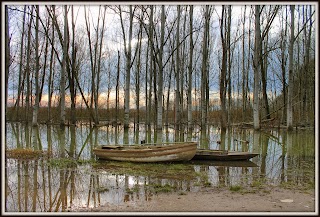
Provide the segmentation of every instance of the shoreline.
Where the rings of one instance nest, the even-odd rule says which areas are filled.
[[[135,211],[139,214],[146,214],[150,212],[154,214],[172,214],[176,213],[195,214],[195,212],[202,214],[216,214],[225,212],[228,214],[232,214],[232,212],[236,212],[237,214],[266,212],[268,213],[279,212],[282,214],[288,212],[292,214],[303,213],[304,215],[315,214],[317,210],[314,190],[305,191],[279,188],[274,188],[269,191],[261,191],[253,193],[249,193],[233,192],[226,189],[205,188],[197,192],[188,192],[185,194],[179,194],[178,192],[157,194],[149,201],[130,201],[118,206],[115,206],[107,204],[93,208],[83,208],[71,211],[76,213],[83,212],[106,213],[125,214],[127,211],[131,216]]]

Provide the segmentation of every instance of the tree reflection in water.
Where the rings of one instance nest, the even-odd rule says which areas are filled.
[[[166,164],[138,164],[117,162],[97,161],[92,152],[93,147],[100,144],[111,144],[127,142],[133,144],[146,139],[150,140],[157,139],[156,131],[152,130],[144,132],[144,126],[129,128],[126,136],[121,126],[109,126],[92,128],[88,126],[73,126],[61,128],[53,125],[34,127],[28,125],[14,123],[16,124],[7,124],[7,138],[6,149],[25,148],[37,149],[46,151],[47,155],[43,157],[29,160],[25,159],[6,158],[5,184],[6,190],[5,207],[7,212],[42,212],[73,211],[81,209],[102,206],[117,206],[128,202],[133,203],[151,200],[155,194],[167,191],[183,192],[196,191],[205,186],[229,187],[233,185],[250,186],[258,178],[266,184],[307,187],[314,187],[314,144],[315,140],[314,133],[308,131],[288,133],[281,131],[254,132],[250,130],[244,130],[232,129],[222,132],[211,126],[205,133],[196,128],[185,137],[178,134],[179,138],[193,138],[192,140],[200,142],[199,147],[215,149],[238,150],[253,152],[257,152],[261,155],[256,157],[245,166],[238,162],[234,164],[222,164],[218,162],[208,162],[192,161],[184,163]],[[168,141],[176,141],[174,129],[163,130],[168,133],[161,138]],[[140,133],[131,129],[139,129]],[[249,143],[239,142],[240,139]],[[58,162],[52,165],[52,161]]]

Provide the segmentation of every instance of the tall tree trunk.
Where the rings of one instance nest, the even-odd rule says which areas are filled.
[[[30,64],[31,46],[31,29],[33,17],[33,7],[31,7],[30,17],[28,29],[28,34],[27,51],[26,68],[26,73],[27,77],[26,80],[27,84],[26,97],[26,105],[25,114],[25,118],[27,122],[29,121],[29,117],[30,101],[30,95],[31,91],[30,82],[30,76],[31,72],[30,68]]]
[[[210,18],[209,9],[210,5],[206,5],[205,8],[205,12],[204,16],[205,22],[204,30],[203,43],[203,47],[202,51],[203,53],[202,57],[201,76],[201,129],[204,130],[206,129],[207,119],[207,100],[206,102],[207,96],[208,75],[208,69],[207,71],[208,63],[208,39]]]
[[[289,53],[289,65],[288,90],[288,97],[287,116],[287,127],[289,131],[293,130],[293,55],[294,37],[295,39],[294,32],[294,15],[295,5],[290,5],[291,17],[291,32],[290,36]]]
[[[163,4],[161,7],[161,16],[160,45],[159,55],[158,62],[158,67],[159,69],[157,83],[158,81],[158,92],[157,101],[158,105],[157,114],[157,132],[161,134],[157,134],[162,136],[162,126],[163,106],[163,61],[162,63],[163,56],[164,40],[165,16],[165,7]],[[158,143],[162,141],[162,137],[160,136],[158,136],[157,139]]]
[[[222,10],[220,27],[220,31],[222,46],[222,58],[220,80],[220,87],[219,85],[220,91],[221,111],[220,122],[221,120],[221,128],[223,131],[226,130],[227,125],[227,121],[226,100],[226,95],[227,83],[226,79],[227,75],[227,64],[228,48],[226,36],[226,27],[225,6],[222,6]]]
[[[287,8],[286,6],[285,13],[285,20],[284,24],[282,19],[281,45],[281,62],[282,80],[282,88],[283,102],[283,106],[284,106],[282,114],[282,118],[281,122],[284,123],[286,122],[287,103],[287,99],[286,80],[286,64],[287,60],[286,51],[286,39],[285,39],[287,35]],[[284,31],[283,29],[284,27]]]
[[[72,52],[71,69],[71,73],[69,70],[69,80],[71,104],[71,123],[74,124],[76,123],[76,99],[75,77],[76,76],[76,55],[77,49],[75,43],[75,30],[74,13],[74,9],[72,4],[71,9],[72,28]]]
[[[226,27],[226,34],[227,56],[228,62],[227,66],[228,66],[227,74],[228,80],[227,78],[228,98],[228,106],[227,125],[230,126],[231,122],[231,110],[232,104],[231,106],[232,99],[231,90],[232,92],[231,79],[231,69],[232,65],[231,61],[232,57],[231,50],[231,44],[230,40],[231,36],[231,5],[229,5],[227,10]]]
[[[122,26],[124,45],[125,49],[126,63],[126,67],[125,86],[124,107],[124,129],[128,129],[129,127],[129,120],[130,100],[130,80],[131,60],[131,47],[133,23],[133,16],[132,5],[130,5],[129,8],[129,17],[130,15],[129,22],[129,29],[128,48],[127,48],[126,44],[126,40],[123,22],[122,17],[122,11],[120,6],[119,5],[120,12],[121,28]]]
[[[188,126],[189,132],[191,132],[193,127],[192,124],[192,109],[193,111],[192,104],[192,80],[193,62],[193,51],[194,47],[193,42],[193,5],[190,5],[190,22],[189,20],[190,24],[189,30],[190,32],[189,55],[190,55],[189,57],[188,76],[188,91],[187,96],[188,118]]]
[[[308,121],[309,117],[307,114],[307,88],[305,88],[311,86],[307,84],[307,78],[309,77],[310,65],[309,67],[310,61],[310,48],[312,29],[312,19],[310,19],[310,23],[308,33],[306,29],[305,38],[305,55],[303,67],[304,69],[304,75],[302,79],[303,79],[303,84],[302,103],[302,125],[305,125]],[[306,7],[305,16],[305,20],[309,19],[308,18],[307,9]],[[309,17],[311,17],[311,12],[312,7],[310,4],[309,9]],[[309,98],[314,98],[310,96]]]
[[[115,119],[117,125],[118,122],[119,116],[119,88],[120,72],[120,53],[118,49],[118,54],[117,69],[116,85],[116,116],[115,114],[116,121]]]
[[[140,22],[140,26],[138,40],[137,46],[138,52],[138,56],[136,68],[136,80],[135,84],[136,88],[136,109],[137,115],[136,119],[137,125],[137,131],[139,131],[140,113],[140,82],[141,64],[141,54],[142,36],[142,22]]]
[[[36,58],[35,77],[35,103],[33,107],[33,114],[32,125],[35,126],[37,125],[38,119],[39,103],[40,99],[39,86],[39,72],[40,68],[39,63],[39,15],[39,5],[37,5],[36,8],[36,20],[35,39],[35,52]]]
[[[246,6],[244,6],[243,23],[242,27],[243,29],[242,36],[243,34],[242,45],[242,81],[242,121],[244,122],[246,119],[246,108],[247,102],[246,89],[246,82],[247,78],[246,76],[245,59],[245,31],[246,13]]]
[[[54,56],[54,39],[51,45],[50,65],[50,71],[48,83],[48,123],[51,122],[51,112],[52,98],[53,90],[52,92],[53,81],[52,83],[53,74]],[[54,20],[52,17],[52,38],[54,38],[55,29]],[[52,5],[52,9],[53,17],[55,17],[55,5]]]
[[[60,82],[60,106],[60,126],[65,125],[65,82],[65,78],[67,61],[68,49],[67,47],[68,43],[67,44],[68,36],[68,24],[67,9],[67,5],[65,5],[64,8],[64,31],[63,50],[63,60],[61,73]]]
[[[178,5],[177,8],[177,21],[176,40],[176,64],[175,62],[176,70],[176,75],[175,73],[176,81],[175,100],[175,129],[177,133],[180,129],[181,120],[181,116],[180,91],[180,70],[182,66],[180,63],[180,58],[179,53],[180,55],[180,45],[179,47],[180,41],[180,10],[180,5]]]
[[[266,119],[271,119],[269,106],[267,92],[267,72],[268,64],[267,60],[268,56],[268,32],[266,35],[266,40],[264,40],[264,48],[263,59],[261,59],[261,74],[262,90],[263,104],[265,112],[265,115]],[[261,54],[260,54],[261,56],[263,55]]]
[[[99,29],[100,18],[101,6],[99,8],[99,12],[97,22],[97,27],[95,28],[96,32],[96,39],[94,43],[93,48],[91,47],[92,45],[90,29],[90,23],[88,18],[86,9],[84,9],[85,11],[85,16],[86,26],[88,38],[90,56],[91,68],[91,90],[90,107],[90,112],[95,115],[91,115],[95,118],[93,118],[94,124],[99,124],[98,109],[98,92],[99,88],[98,81],[99,80],[98,73],[98,68],[97,64],[98,64],[97,58],[98,52]]]
[[[149,36],[148,45],[148,46],[150,50],[150,60],[149,73],[146,74],[149,74],[149,85],[148,96],[146,100],[147,104],[146,111],[147,116],[146,117],[146,124],[148,128],[148,132],[152,131],[151,130],[151,106],[152,92],[153,74],[153,68],[154,58],[153,45],[154,47],[153,40],[153,13],[154,9],[153,6],[150,6],[151,8],[149,20],[150,25],[149,26],[149,33],[148,38]]]
[[[260,19],[260,5],[256,5],[255,8],[255,35],[254,56],[254,77],[253,106],[253,113],[254,127],[255,131],[260,129],[260,124],[259,97],[260,88],[261,60],[261,55],[260,57],[261,51],[261,40]]]

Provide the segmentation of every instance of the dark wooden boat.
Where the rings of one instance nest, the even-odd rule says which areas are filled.
[[[141,162],[159,162],[182,161],[189,161],[195,156],[197,148],[197,142],[173,142],[171,143],[153,143],[130,145],[104,145],[93,149],[93,153],[100,159],[120,161]]]
[[[238,161],[234,160],[225,160],[221,161],[215,160],[193,160],[187,162],[193,165],[209,166],[220,167],[259,167],[257,164],[249,160],[242,160]]]
[[[224,161],[231,161],[248,160],[254,157],[260,155],[256,153],[246,152],[233,151],[219,150],[201,149],[197,149],[195,156],[191,159],[194,160],[205,160]]]

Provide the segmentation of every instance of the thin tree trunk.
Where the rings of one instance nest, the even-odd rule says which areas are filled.
[[[187,99],[188,115],[188,126],[189,132],[191,132],[193,128],[192,123],[192,112],[193,108],[192,107],[192,80],[193,62],[193,50],[194,46],[193,43],[193,7],[194,6],[190,5],[190,22],[189,20],[190,24],[190,37],[189,50],[190,48],[189,55],[190,55],[189,57],[188,76],[188,95]]]
[[[33,7],[31,7],[31,11],[30,16],[28,34],[27,51],[26,68],[26,73],[27,77],[26,80],[27,84],[26,99],[26,103],[25,118],[27,122],[29,121],[29,117],[30,101],[30,94],[31,90],[30,83],[30,64],[31,46],[31,28],[33,17]]]
[[[227,55],[228,57],[227,48],[227,39],[225,38],[226,34],[226,25],[225,10],[225,6],[222,6],[222,13],[221,18],[220,31],[222,46],[222,58],[220,80],[220,87],[219,85],[220,91],[221,111],[220,122],[221,120],[221,128],[222,130],[226,130],[227,124],[227,120],[226,101],[226,92],[227,84],[226,80],[227,72]]]
[[[309,85],[307,83],[307,79],[309,75],[310,53],[311,34],[312,32],[312,21],[310,18],[310,22],[308,34],[309,35],[305,34],[306,39],[305,40],[305,50],[304,67],[304,72],[305,76],[303,78],[303,85],[302,102],[302,125],[305,125],[308,120],[309,116],[307,114],[307,90]],[[313,6],[309,6],[309,15],[311,18],[311,7]],[[307,20],[307,9],[306,7],[305,18],[306,16],[305,20]],[[314,98],[310,96],[309,98]]]
[[[210,20],[209,9],[210,5],[206,5],[208,6],[205,6],[205,16],[204,14],[205,23],[203,41],[203,50],[201,74],[201,129],[204,130],[206,129],[207,119],[207,103],[206,98],[207,100],[207,95],[206,90],[207,92],[208,77],[208,73],[207,69],[208,63],[207,64],[208,58],[208,42],[209,24]]]
[[[157,108],[158,106],[157,113],[157,132],[161,133],[162,131],[162,125],[163,107],[163,103],[162,105],[163,99],[163,65],[162,61],[163,57],[164,39],[165,17],[165,7],[163,4],[161,7],[161,17],[160,44],[159,56],[158,61],[158,65],[159,69],[157,83],[158,81],[158,95],[157,104],[158,102]],[[162,141],[162,137],[160,136],[157,137],[157,142],[161,142]],[[159,134],[157,135],[161,135],[163,134]]]
[[[128,48],[127,48],[126,44],[126,40],[123,23],[121,7],[119,7],[120,9],[120,15],[121,23],[123,34],[124,43],[126,60],[126,67],[125,86],[124,106],[124,128],[127,129],[129,128],[129,120],[130,100],[130,80],[131,60],[131,45],[133,30],[133,16],[132,5],[130,5],[129,8],[130,21],[129,22],[129,29]]]
[[[119,116],[119,88],[120,72],[120,53],[118,49],[118,54],[117,69],[116,85],[116,121],[115,119],[117,125],[118,122]]]
[[[255,8],[255,35],[254,56],[254,78],[253,105],[253,109],[254,129],[259,131],[260,127],[260,121],[259,102],[260,82],[261,58],[260,54],[261,48],[261,40],[260,19],[260,5],[256,5]]]
[[[146,74],[149,74],[149,85],[148,96],[146,100],[147,104],[148,104],[146,108],[147,109],[146,114],[147,112],[146,123],[148,127],[148,132],[150,132],[151,128],[150,121],[151,123],[151,105],[152,93],[153,75],[153,68],[154,58],[153,45],[154,47],[153,40],[153,13],[154,9],[153,6],[149,6],[151,7],[150,11],[151,9],[149,20],[150,25],[149,26],[149,36],[148,44],[150,51],[150,60],[149,73]],[[149,140],[148,142],[150,142]]]
[[[246,90],[246,81],[247,77],[246,76],[245,59],[245,31],[246,13],[246,6],[244,6],[243,24],[242,29],[243,27],[243,33],[242,31],[243,36],[242,45],[242,81],[242,121],[244,122],[246,119],[246,107],[247,103]]]
[[[67,62],[68,48],[67,49],[68,42],[67,44],[68,37],[67,33],[68,29],[68,24],[67,9],[67,5],[65,5],[64,8],[64,31],[63,50],[63,60],[61,73],[60,82],[60,106],[60,126],[65,125],[65,82],[66,66]]]
[[[227,82],[228,94],[228,106],[227,121],[227,125],[230,126],[231,122],[231,110],[232,104],[231,106],[232,99],[231,90],[232,92],[231,79],[231,68],[232,64],[231,61],[232,57],[231,50],[231,44],[230,40],[231,34],[231,5],[229,5],[228,8],[227,12],[226,25],[226,35],[227,41],[226,39],[227,45],[227,56],[228,62],[227,66],[228,66],[227,74],[228,78]]]
[[[286,85],[286,64],[287,60],[286,51],[286,40],[285,38],[287,34],[287,24],[286,26],[287,20],[287,8],[286,6],[285,20],[284,25],[282,20],[282,27],[284,27],[284,33],[282,29],[281,44],[281,62],[282,80],[282,86],[283,104],[282,121],[280,122],[285,123],[286,121],[287,103],[287,99],[286,94],[287,96]]]
[[[93,120],[95,124],[98,124],[97,115],[97,110],[93,108],[94,104],[96,105],[97,104],[96,101],[95,96],[96,98],[96,81],[95,83],[96,77],[96,62],[97,44],[98,42],[96,41],[95,45],[94,43],[94,51],[92,50],[91,43],[92,45],[90,30],[90,23],[87,15],[87,11],[84,7],[85,15],[86,27],[87,31],[89,47],[90,58],[91,66],[91,89],[90,108],[90,112],[95,115],[91,115],[94,117]],[[100,11],[99,9],[98,22],[96,30],[96,37],[98,41],[98,32],[100,17]]]
[[[261,59],[261,73],[262,91],[263,102],[265,113],[266,118],[269,119],[271,118],[270,113],[269,105],[268,101],[267,90],[267,70],[268,62],[267,64],[268,50],[267,52],[268,44],[268,32],[266,35],[266,40],[264,40],[264,50],[263,59]]]
[[[175,62],[176,70],[176,75],[175,73],[176,81],[175,100],[175,130],[177,133],[180,129],[181,119],[181,115],[180,92],[180,70],[182,66],[181,67],[180,61],[180,57],[179,55],[180,49],[179,43],[180,45],[180,10],[180,5],[178,5],[177,8],[177,22],[176,41],[176,64]]]
[[[39,5],[37,5],[36,8],[36,20],[35,39],[35,52],[36,58],[35,77],[35,103],[33,107],[33,115],[32,124],[33,126],[37,126],[38,119],[39,103],[40,99],[39,86],[39,72],[40,68],[39,63],[39,15]]]
[[[74,124],[76,123],[76,107],[75,103],[76,97],[75,78],[76,74],[76,55],[77,49],[75,43],[75,30],[74,13],[74,9],[72,4],[71,8],[72,30],[72,53],[71,70],[71,74],[69,71],[69,81],[70,89],[71,107],[71,123]]]
[[[52,89],[53,83],[52,85],[53,72],[54,48],[54,39],[53,42],[51,45],[50,65],[50,71],[48,83],[48,123],[51,122],[51,114],[52,96],[53,92]],[[54,38],[55,29],[54,20],[52,17],[52,38]],[[55,5],[52,5],[53,18],[54,16],[55,18]]]
[[[136,106],[137,116],[136,121],[138,125],[136,126],[138,127],[137,130],[139,131],[140,113],[140,82],[141,64],[141,54],[142,36],[142,23],[140,23],[140,27],[138,41],[137,47],[138,51],[137,67],[136,72]]]
[[[171,64],[171,69],[169,73],[169,79],[168,83],[169,87],[168,85],[167,97],[166,104],[167,102],[166,108],[167,112],[166,113],[166,123],[165,121],[167,128],[169,125],[169,120],[170,100],[171,86],[172,72],[174,71],[173,67],[174,69],[174,64]],[[174,58],[172,55],[172,62],[174,62],[173,58]]]
[[[291,17],[291,30],[289,48],[289,65],[288,90],[288,96],[287,115],[287,127],[289,131],[293,130],[293,55],[294,37],[295,39],[294,32],[294,15],[295,5],[290,5]]]

